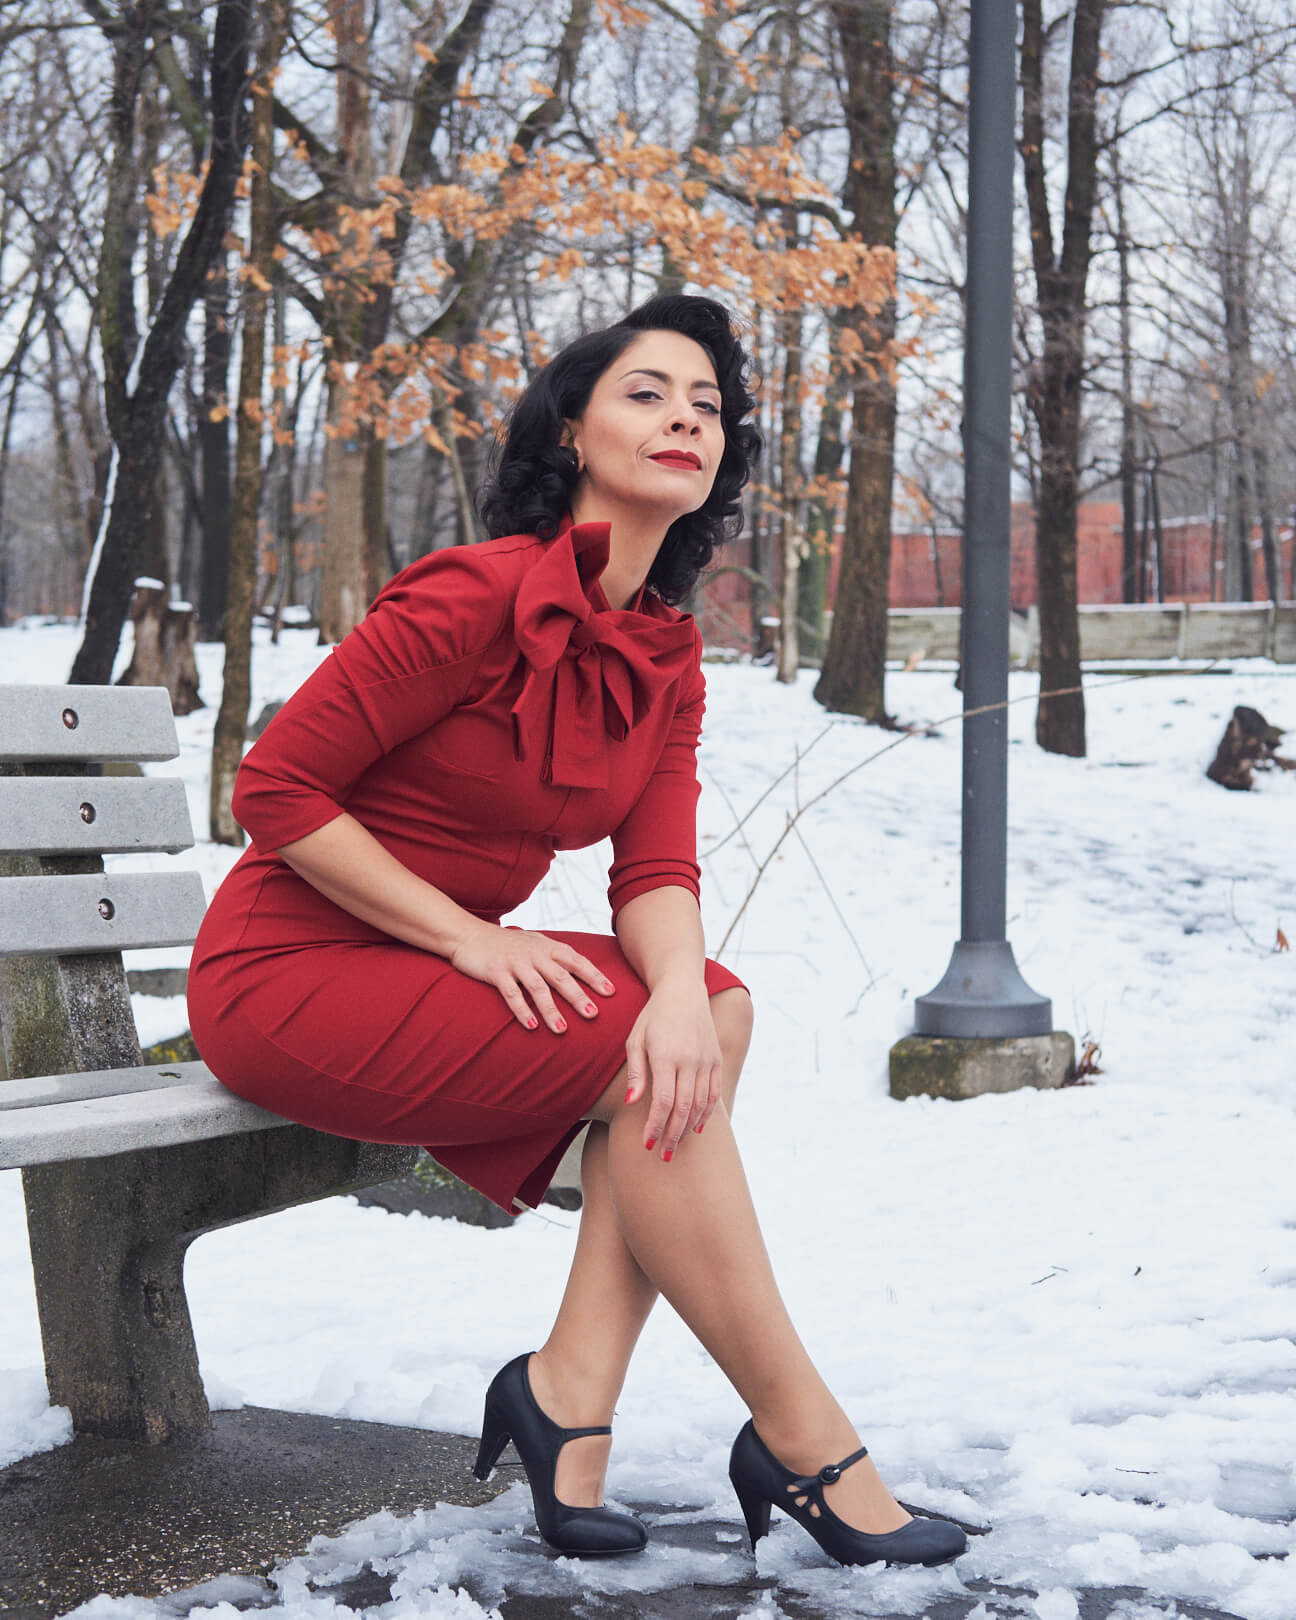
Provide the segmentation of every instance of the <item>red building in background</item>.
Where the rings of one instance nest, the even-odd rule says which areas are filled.
[[[961,604],[962,564],[960,535],[900,532],[893,536],[889,604],[894,607],[956,606]],[[1218,529],[1213,537],[1209,519],[1174,519],[1162,523],[1164,601],[1212,601],[1223,584],[1223,535]],[[1078,601],[1087,605],[1122,602],[1122,514],[1119,502],[1088,502],[1079,507],[1077,559]],[[1022,611],[1037,601],[1034,512],[1029,503],[1014,503],[1012,510],[1012,606]],[[1268,598],[1265,563],[1258,527],[1252,538],[1252,564],[1256,600]],[[1280,581],[1289,581],[1293,530],[1283,526],[1278,533]],[[1154,565],[1149,560],[1144,600],[1156,600]],[[1213,595],[1212,576],[1219,582]]]
[[[962,605],[962,545],[959,533],[899,531],[893,534],[888,605],[897,609]],[[1163,521],[1163,599],[1170,602],[1218,600],[1223,584],[1223,532],[1208,519],[1192,518]],[[1122,514],[1119,502],[1087,502],[1078,508],[1078,601],[1086,605],[1122,602]],[[750,585],[740,574],[725,572],[708,583],[701,595],[698,612],[705,638],[715,645],[745,645],[750,624]],[[1022,612],[1037,601],[1034,510],[1029,503],[1013,503],[1011,523],[1011,604]],[[1265,564],[1258,527],[1252,538],[1252,568],[1256,601],[1269,598]],[[1289,588],[1294,540],[1292,526],[1282,525],[1277,534],[1280,581]],[[1149,561],[1143,600],[1156,601],[1154,565]],[[834,599],[838,558],[834,557],[828,588],[828,606]]]

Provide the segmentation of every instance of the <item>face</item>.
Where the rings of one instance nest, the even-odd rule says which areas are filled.
[[[580,493],[602,507],[632,507],[642,515],[650,511],[668,524],[703,505],[711,491],[725,446],[720,394],[712,361],[703,346],[677,332],[654,330],[637,336],[596,382],[582,417],[566,425],[564,441],[576,451],[582,467]]]

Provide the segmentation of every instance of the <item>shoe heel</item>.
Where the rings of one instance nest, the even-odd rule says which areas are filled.
[[[744,1491],[731,1477],[749,1533],[753,1555],[758,1540],[769,1533],[771,1513],[771,1503],[760,1494]]]
[[[488,1405],[484,1415],[482,1433],[477,1457],[473,1471],[477,1479],[484,1481],[489,1477],[511,1436],[505,1423]]]

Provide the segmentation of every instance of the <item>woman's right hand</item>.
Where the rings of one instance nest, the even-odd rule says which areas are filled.
[[[474,924],[448,957],[452,964],[467,975],[495,986],[522,1026],[533,1029],[542,1021],[556,1033],[562,1033],[567,1025],[554,999],[556,992],[587,1019],[598,1015],[587,986],[606,996],[616,988],[590,960],[570,946],[541,933],[474,919]]]

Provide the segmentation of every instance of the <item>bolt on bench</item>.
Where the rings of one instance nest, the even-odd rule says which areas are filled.
[[[353,1142],[298,1126],[242,1100],[221,1086],[201,1062],[143,1066],[121,950],[192,943],[206,907],[201,880],[195,871],[104,874],[103,854],[180,851],[194,842],[182,781],[102,772],[102,763],[160,761],[180,752],[165,688],[0,685],[0,1169],[21,1167],[50,1400],[70,1408],[76,1433],[154,1443],[180,1438],[210,1426],[183,1282],[183,1257],[192,1238],[214,1228],[405,1174],[415,1162],[416,1149]]]

